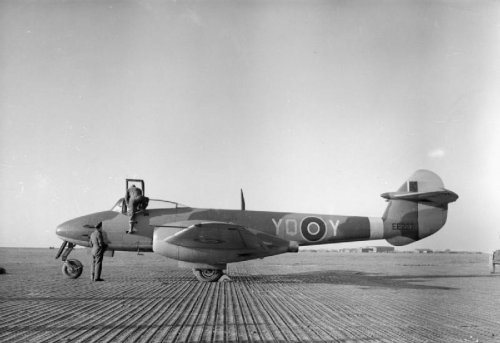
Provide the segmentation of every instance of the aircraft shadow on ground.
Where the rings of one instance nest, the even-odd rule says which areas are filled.
[[[349,285],[364,288],[413,289],[455,290],[459,288],[425,284],[421,283],[437,279],[450,278],[467,278],[490,277],[490,275],[481,274],[479,275],[385,275],[355,271],[341,270],[332,270],[330,271],[315,271],[276,275],[261,275],[245,276],[239,275],[231,276],[232,282],[252,282],[266,284],[276,283],[289,284],[299,283],[316,284]]]

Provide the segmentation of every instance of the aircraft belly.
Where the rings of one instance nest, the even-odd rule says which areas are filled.
[[[131,235],[127,235],[124,233],[120,233],[116,232],[107,234],[107,240],[105,237],[105,242],[107,242],[109,248],[114,250],[131,251],[135,251],[139,250],[144,251],[150,251],[152,247],[152,242],[151,238],[142,236],[137,234]]]
[[[185,262],[198,263],[204,263],[216,265],[243,261],[275,255],[287,252],[287,248],[278,249],[270,251],[261,251],[253,249],[246,250],[232,249],[222,250],[218,249],[196,248],[189,248],[163,242],[159,244],[155,242],[153,245],[153,251],[166,257]]]

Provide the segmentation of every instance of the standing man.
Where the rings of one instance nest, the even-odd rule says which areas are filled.
[[[133,234],[134,232],[134,224],[136,223],[135,219],[136,219],[135,215],[138,211],[141,204],[142,204],[143,198],[142,190],[134,185],[132,185],[127,191],[125,196],[125,200],[127,205],[127,213],[130,217],[129,224],[129,231],[126,231],[127,235],[128,233]]]
[[[490,270],[491,273],[495,273],[495,267],[496,265],[500,265],[500,250],[495,250],[497,251],[494,251],[490,258],[491,261]]]
[[[102,262],[104,253],[106,246],[103,239],[102,230],[102,221],[95,226],[94,232],[90,235],[90,244],[92,248],[91,251],[93,262],[92,260],[91,273],[91,277],[92,281],[105,281],[101,278]]]

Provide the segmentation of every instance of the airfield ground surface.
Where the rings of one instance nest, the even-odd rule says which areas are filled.
[[[189,270],[179,269],[176,262],[153,254],[118,253],[112,258],[105,257],[103,275],[105,282],[93,283],[89,280],[89,256],[84,248],[73,251],[70,257],[80,259],[85,265],[83,276],[76,280],[65,279],[61,273],[61,262],[53,259],[57,250],[0,248],[0,267],[7,269],[7,274],[0,275],[0,342],[154,342],[291,341],[300,342],[317,341],[340,342],[500,342],[500,274],[490,276],[486,254],[382,254],[303,252],[230,265],[229,272],[233,281],[221,283],[199,283]]]

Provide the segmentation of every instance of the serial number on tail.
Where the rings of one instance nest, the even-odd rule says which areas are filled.
[[[406,231],[414,231],[418,230],[418,225],[415,223],[392,223],[392,228],[393,230]]]

